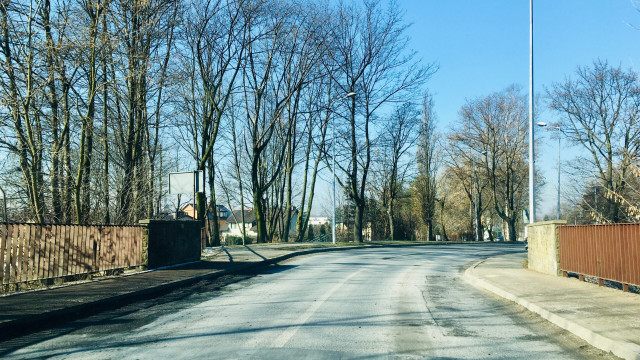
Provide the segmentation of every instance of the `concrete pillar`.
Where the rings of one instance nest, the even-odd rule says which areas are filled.
[[[563,220],[554,220],[552,221],[537,222],[527,225],[528,243],[528,268],[538,272],[557,276],[561,275],[559,263],[560,261],[558,227],[567,223]]]
[[[141,220],[139,224],[145,226],[145,230],[143,234],[143,266],[149,268],[153,268],[184,263],[199,260],[201,253],[201,223],[198,221],[180,221],[172,220],[168,221],[160,220]]]

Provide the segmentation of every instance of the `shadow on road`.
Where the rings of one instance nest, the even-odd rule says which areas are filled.
[[[249,247],[250,246],[245,245],[245,248],[254,254],[258,256],[264,260],[265,260],[266,262],[267,258],[261,255]]]
[[[229,259],[229,262],[233,262],[233,257],[231,255],[224,246],[222,246],[222,250],[225,252]]]

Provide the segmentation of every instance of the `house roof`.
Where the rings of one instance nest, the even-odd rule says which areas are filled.
[[[231,211],[224,206],[222,205],[216,205],[216,210],[217,208],[218,213],[223,212],[230,215],[231,213]],[[224,220],[225,220],[230,216],[220,216],[219,219]],[[210,215],[210,218],[212,218],[212,215]]]
[[[186,204],[183,208],[182,212],[186,215],[186,217],[193,219],[194,212],[196,215],[198,210],[194,210],[193,204]],[[229,211],[225,206],[221,205],[216,205],[216,208],[218,211],[223,210],[228,213],[230,213],[230,209]],[[211,211],[207,210],[208,217],[209,219],[213,219],[213,215],[212,215]],[[219,219],[224,220],[225,220],[229,217],[219,217]],[[210,201],[208,204],[210,205]]]
[[[193,218],[186,214],[182,211],[179,211],[176,218],[176,213],[166,213],[160,214],[160,219],[165,220],[192,220]]]
[[[242,222],[242,210],[236,210],[234,211],[233,211],[232,215],[227,218],[227,222],[230,223],[238,223]],[[256,219],[255,214],[253,210],[244,210],[244,222],[247,223],[252,223],[256,221]]]

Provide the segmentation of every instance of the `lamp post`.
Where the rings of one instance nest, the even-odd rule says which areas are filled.
[[[533,82],[534,78],[533,71],[533,0],[530,0],[530,58],[529,81],[529,223],[531,224],[535,222],[536,213],[535,212],[535,183],[534,179],[535,173],[535,165],[534,142],[535,138],[534,133],[534,89]]]
[[[558,129],[558,157],[557,161],[558,165],[557,182],[557,217],[556,215],[557,220],[560,220],[560,204],[561,192],[560,188],[561,182],[561,136],[562,134],[560,125],[554,125],[556,126],[551,126],[546,129]],[[547,123],[543,122],[538,122],[537,125],[541,127],[547,127]]]
[[[480,229],[479,231],[478,210],[478,205],[477,184],[477,180],[475,164],[475,159],[472,155],[472,160],[473,182],[473,187],[472,187],[474,207],[475,232],[475,238],[476,242],[478,242],[480,237],[479,235]]]
[[[335,133],[335,116],[332,116],[332,139],[333,137],[332,146],[332,162],[333,184],[333,198],[332,205],[333,203],[332,224],[332,243],[336,245],[336,183],[335,160],[336,157],[335,154],[336,145],[335,147],[336,140]],[[334,101],[342,100],[355,97],[356,93],[354,92],[350,92],[344,96],[335,100]],[[327,105],[330,105],[333,101],[332,101]],[[329,106],[328,107],[329,111],[331,111]]]

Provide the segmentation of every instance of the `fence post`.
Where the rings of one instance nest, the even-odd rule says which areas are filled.
[[[142,244],[141,265],[144,268],[148,268],[149,262],[149,234],[150,220],[142,220],[138,223],[143,226],[142,233]]]

